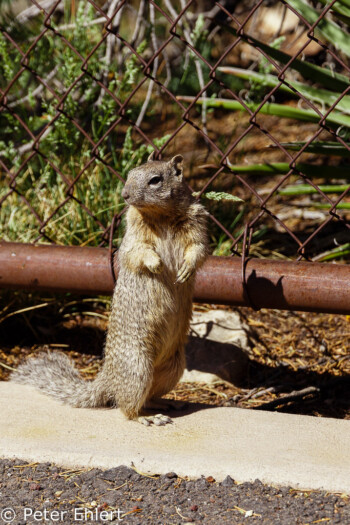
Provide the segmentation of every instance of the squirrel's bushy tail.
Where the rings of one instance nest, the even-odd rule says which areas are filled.
[[[10,377],[10,381],[17,383],[32,385],[48,395],[67,404],[77,407],[90,407],[105,406],[107,403],[106,397],[98,384],[98,377],[93,381],[84,381],[67,356],[63,354],[55,352],[47,352],[35,358],[29,358],[22,364],[18,368]]]

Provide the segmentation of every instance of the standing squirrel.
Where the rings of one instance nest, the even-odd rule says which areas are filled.
[[[152,153],[145,164],[130,171],[121,195],[128,204],[126,216],[126,232],[118,252],[119,272],[114,292],[105,348],[104,362],[101,370],[93,381],[84,381],[67,356],[59,353],[46,353],[36,358],[31,358],[19,366],[10,379],[18,383],[31,384],[51,396],[75,407],[97,407],[111,404],[120,408],[127,418],[137,420],[146,425],[155,424],[161,426],[172,421],[169,417],[161,414],[150,416],[142,415],[144,406],[151,408],[153,400],[169,392],[177,383],[185,368],[185,344],[191,316],[195,273],[204,261],[208,253],[208,244],[206,226],[207,213],[203,206],[194,199],[183,179],[183,156],[177,155],[167,162],[155,161]]]

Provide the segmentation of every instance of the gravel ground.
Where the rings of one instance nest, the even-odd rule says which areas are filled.
[[[313,491],[300,491],[289,487],[278,488],[265,485],[260,482],[237,484],[229,477],[219,484],[211,477],[194,480],[188,480],[171,473],[161,476],[145,476],[123,466],[104,471],[97,469],[69,470],[46,463],[30,464],[16,460],[0,460],[0,523],[24,524],[29,523],[119,523],[142,524],[146,523],[167,525],[191,523],[216,524],[227,523],[234,524],[253,523],[290,525],[320,523],[350,525],[350,496]]]

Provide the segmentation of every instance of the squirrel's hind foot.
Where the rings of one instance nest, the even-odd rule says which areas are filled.
[[[142,424],[146,426],[151,426],[149,425],[153,424],[157,426],[163,426],[167,424],[172,423],[172,419],[168,416],[160,414],[156,414],[158,415],[150,416],[139,416],[137,420]]]

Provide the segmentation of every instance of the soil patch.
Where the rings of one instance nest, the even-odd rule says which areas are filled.
[[[300,491],[289,487],[277,488],[265,485],[260,482],[238,484],[228,476],[223,482],[218,483],[211,477],[194,480],[179,477],[174,473],[158,476],[146,476],[124,466],[104,471],[98,469],[68,470],[47,463],[39,464],[28,464],[20,461],[0,460],[0,509],[3,513],[3,521],[16,515],[12,523],[21,524],[42,522],[55,523],[101,523],[106,522],[132,524],[150,523],[155,524],[172,524],[197,523],[209,524],[226,523],[232,524],[253,523],[289,525],[322,523],[331,524],[350,522],[350,501],[347,495],[312,491]]]

